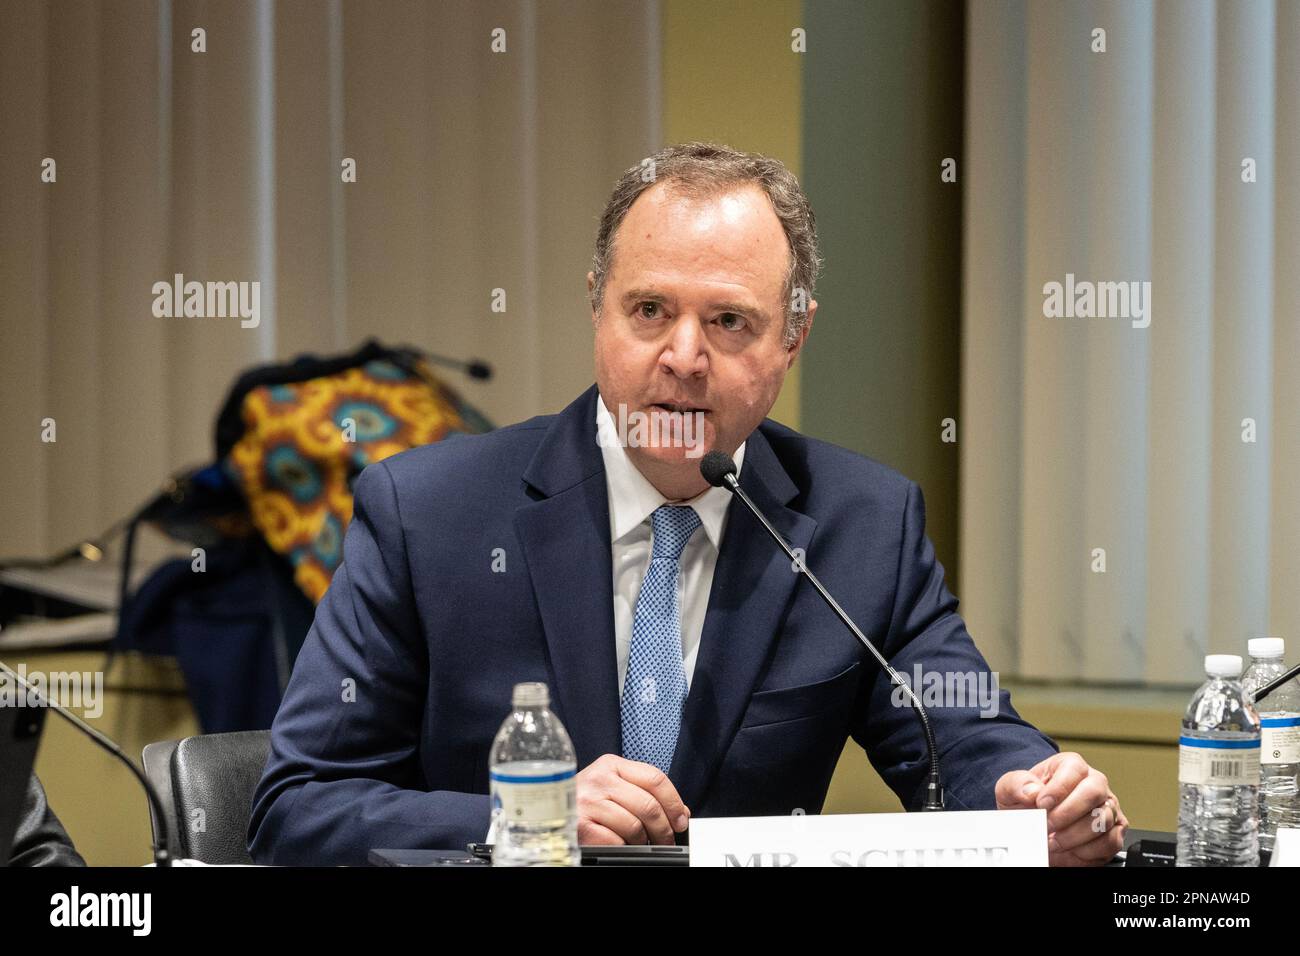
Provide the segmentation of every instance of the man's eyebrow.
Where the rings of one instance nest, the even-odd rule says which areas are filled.
[[[739,302],[721,301],[711,303],[710,306],[713,310],[725,312],[732,312],[748,317],[766,319],[766,311],[755,305],[749,305]]]
[[[756,305],[751,305],[740,302],[727,300],[710,302],[709,307],[711,311],[726,312],[732,312],[751,318],[766,320],[767,316],[766,311]],[[634,289],[629,291],[621,298],[625,307],[640,302],[655,302],[668,304],[674,301],[672,297],[651,289]]]
[[[665,303],[672,302],[672,298],[656,291],[647,289],[634,289],[627,292],[622,298],[622,302],[625,307],[634,303],[646,301]]]

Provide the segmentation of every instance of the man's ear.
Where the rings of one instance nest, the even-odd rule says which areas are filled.
[[[589,305],[591,306],[593,328],[598,322],[598,317],[595,310],[594,303],[595,277],[594,272],[589,271],[587,275],[587,285]]]
[[[809,300],[807,310],[807,319],[795,343],[787,348],[787,371],[791,368],[806,342],[812,327],[817,307],[817,300]]]

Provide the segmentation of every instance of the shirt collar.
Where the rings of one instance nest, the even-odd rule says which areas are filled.
[[[659,507],[669,501],[639,471],[618,439],[617,425],[599,393],[596,408],[597,437],[605,468],[610,517],[611,543],[618,541],[642,524]],[[695,509],[711,543],[719,551],[725,524],[726,511],[733,493],[723,487],[711,487],[689,501],[672,503],[689,505]],[[746,447],[743,442],[733,456],[739,477]]]

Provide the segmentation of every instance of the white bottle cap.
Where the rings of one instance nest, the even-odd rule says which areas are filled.
[[[540,682],[515,683],[512,695],[512,706],[516,709],[543,707],[549,706],[549,691],[546,683]]]
[[[1242,671],[1242,659],[1241,655],[1219,654],[1213,654],[1205,656],[1205,670],[1208,676],[1214,677],[1231,678],[1239,677]]]
[[[1280,658],[1284,656],[1285,648],[1284,640],[1280,638],[1257,638],[1248,640],[1248,653],[1253,658]]]

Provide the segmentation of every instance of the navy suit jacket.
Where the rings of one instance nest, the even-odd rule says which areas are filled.
[[[458,848],[484,837],[490,823],[488,753],[518,681],[544,681],[576,750],[578,768],[621,748],[606,477],[596,437],[594,386],[558,415],[540,417],[483,435],[456,437],[372,464],[358,477],[342,563],[319,607],[273,725],[271,757],[255,794],[248,844],[254,860],[271,864],[363,864],[370,848]],[[909,708],[892,702],[888,678],[738,501],[732,500],[670,777],[694,817],[818,813],[847,737],[851,735],[906,808],[919,807],[927,766],[919,723]],[[765,420],[749,437],[740,483],[894,666],[911,676],[917,662],[928,672],[981,672],[989,668],[968,634],[924,530],[924,507],[918,486],[879,463]],[[996,779],[1007,770],[1028,768],[1058,750],[1051,740],[1017,716],[1003,690],[996,717],[980,718],[978,705],[931,709],[950,809],[992,809]]]

